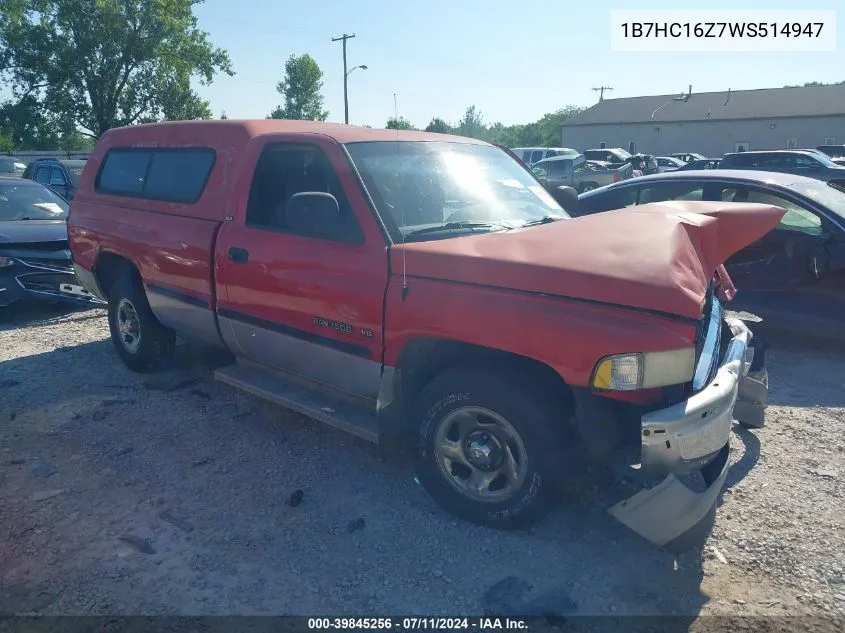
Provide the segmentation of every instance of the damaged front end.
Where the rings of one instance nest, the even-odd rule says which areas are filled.
[[[97,306],[101,306],[105,303],[90,293],[81,285],[73,269],[70,252],[66,242],[34,242],[32,243],[4,243],[0,249],[0,307],[8,306],[20,300],[33,300]]]
[[[726,480],[731,463],[730,439],[734,419],[747,426],[762,426],[768,388],[768,381],[763,349],[752,345],[752,333],[741,320],[725,320],[720,302],[714,297],[709,303],[709,314],[702,324],[703,339],[700,343],[694,378],[685,397],[668,405],[645,411],[639,417],[639,463],[629,470],[636,476],[625,478],[639,481],[647,487],[609,508],[609,513],[628,527],[656,545],[677,551],[699,544],[709,531],[717,500]]]

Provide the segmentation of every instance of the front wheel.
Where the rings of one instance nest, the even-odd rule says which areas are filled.
[[[149,305],[142,285],[137,278],[126,276],[117,281],[109,294],[108,319],[112,341],[118,354],[129,369],[138,372],[146,372],[155,369],[162,360],[173,353],[175,346],[175,333],[158,322]]]
[[[416,397],[413,408],[415,419],[420,420],[417,454],[417,477],[428,493],[450,513],[473,522],[497,528],[517,528],[536,522],[552,505],[555,490],[566,440],[562,420],[569,419],[565,412],[557,412],[543,397],[519,381],[480,369],[458,368],[447,371],[434,380]]]

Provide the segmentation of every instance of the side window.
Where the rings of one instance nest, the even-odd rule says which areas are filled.
[[[636,205],[637,191],[636,187],[626,186],[618,189],[605,192],[600,195],[587,195],[579,200],[580,214],[586,214],[620,209]]]
[[[532,167],[532,171],[537,178],[541,180],[546,180],[549,176],[549,170],[546,165],[539,164]]]
[[[142,192],[147,171],[151,158],[151,153],[147,151],[125,150],[110,150],[107,154],[99,173],[96,184],[96,191],[117,195],[139,196]]]
[[[199,199],[205,187],[216,157],[215,151],[210,149],[182,150],[175,150],[154,151],[147,173],[143,193],[145,197],[170,201],[191,203]]]
[[[537,162],[543,159],[543,153],[544,153],[541,149],[540,151],[536,151],[532,152],[531,157],[531,163]]]
[[[97,191],[109,194],[185,203],[195,203],[203,193],[217,154],[210,148],[162,148],[153,150],[123,149],[112,149],[107,153],[96,182]]]
[[[566,160],[557,160],[549,163],[548,167],[549,171],[549,179],[556,180],[564,178],[568,172],[570,162]]]
[[[530,163],[531,152],[530,151],[526,151],[522,153],[522,161],[527,164]]]
[[[638,204],[645,204],[673,200],[699,201],[703,200],[703,186],[693,183],[666,183],[640,189],[639,194]]]
[[[781,207],[786,209],[786,213],[774,231],[784,231],[797,232],[809,235],[817,236],[822,234],[823,230],[821,218],[814,213],[783,197],[762,190],[743,187],[724,188],[721,193],[722,201],[759,203]]]
[[[35,174],[33,179],[37,182],[45,185],[49,184],[51,167],[47,166],[42,166],[36,168]]]
[[[246,219],[247,224],[259,228],[308,237],[348,243],[363,243],[363,235],[337,176],[324,152],[315,146],[297,144],[277,143],[266,146],[259,159],[251,186]],[[290,213],[289,202],[295,193],[315,192],[330,193],[337,200],[340,214],[332,217],[316,213],[311,217]]]
[[[821,166],[819,162],[809,157],[805,156],[796,156],[795,159],[795,167],[800,170],[805,170],[816,169]]]
[[[758,166],[757,164],[758,160],[757,155],[745,154],[740,153],[729,157],[726,162],[731,166],[742,167],[751,167]]]
[[[53,167],[50,172],[49,183],[58,186],[63,186],[67,184],[67,181],[61,169],[57,167]]]

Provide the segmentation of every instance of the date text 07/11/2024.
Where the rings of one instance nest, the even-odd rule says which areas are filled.
[[[471,618],[461,617],[450,618],[442,617],[382,617],[366,618],[362,617],[354,618],[318,618],[308,618],[308,630],[380,631],[397,630],[417,630],[439,631],[456,630],[501,631],[514,630],[529,630],[529,624],[524,619],[489,617],[475,617]]]

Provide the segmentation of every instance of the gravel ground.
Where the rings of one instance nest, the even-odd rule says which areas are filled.
[[[603,494],[589,489],[528,532],[504,533],[470,525],[445,515],[415,482],[406,460],[220,384],[184,350],[174,370],[144,377],[127,371],[112,350],[103,311],[70,312],[49,306],[5,316],[0,325],[0,613],[108,615],[123,614],[451,614],[528,609],[567,614],[675,614],[687,619],[691,630],[708,615],[845,616],[845,396],[841,351],[773,345],[769,352],[771,404],[765,429],[735,432],[736,461],[718,511],[715,530],[704,548],[675,557],[632,534],[605,513]]]

